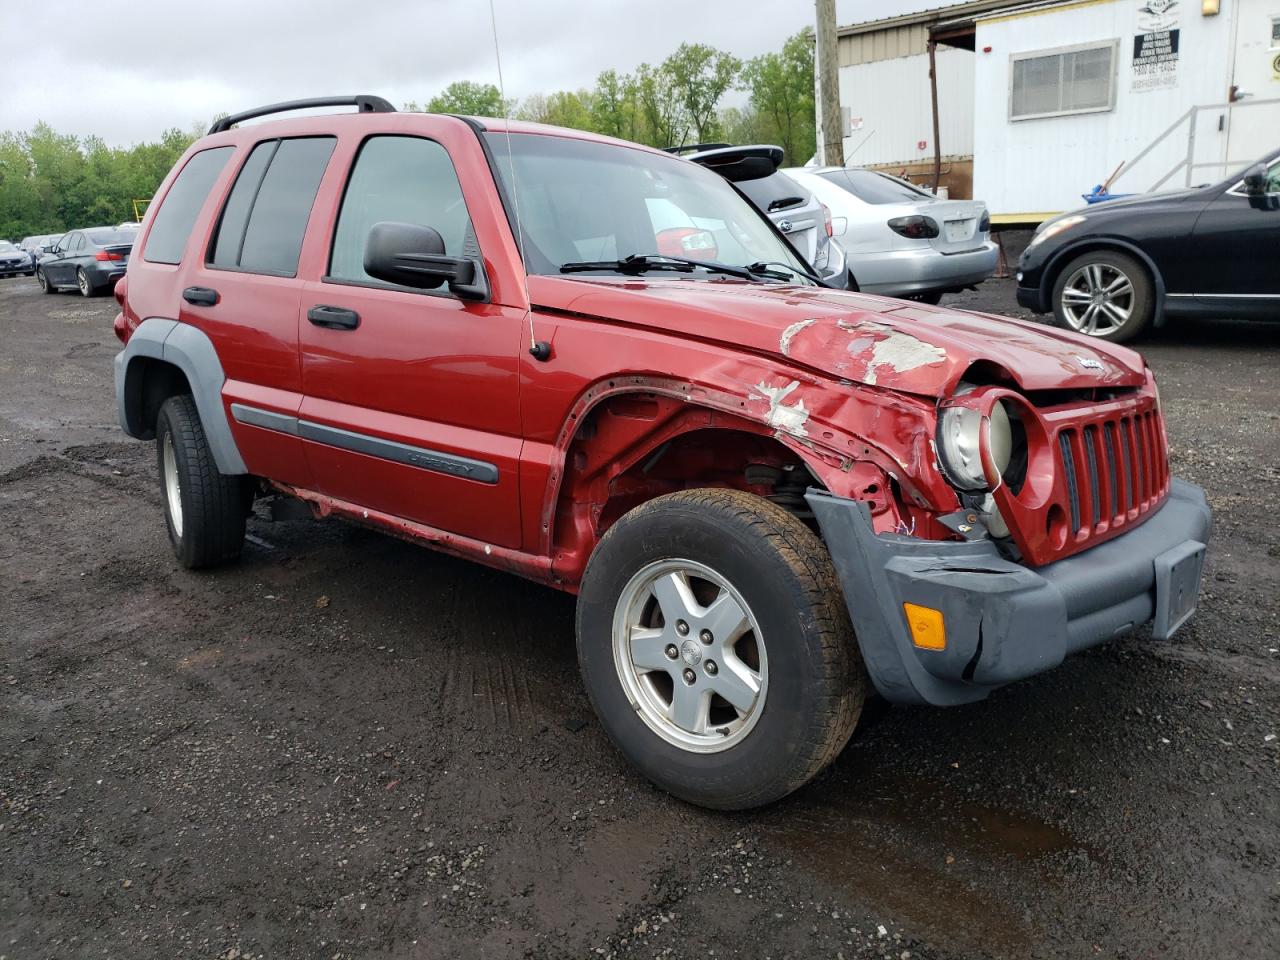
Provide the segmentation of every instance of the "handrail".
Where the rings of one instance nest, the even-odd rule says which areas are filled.
[[[325,97],[287,101],[256,108],[221,118],[215,121],[208,131],[209,135],[224,132],[240,122],[276,113],[312,108],[332,106],[356,106],[361,113],[371,112],[382,113],[396,112],[396,108],[388,101],[381,97],[370,95],[354,95],[341,97]]]
[[[1184,122],[1188,122],[1187,143],[1187,155],[1146,191],[1154,192],[1181,171],[1186,170],[1186,185],[1190,186],[1194,169],[1210,166],[1231,167],[1231,162],[1196,163],[1194,154],[1196,139],[1196,117],[1201,111],[1224,110],[1230,111],[1238,108],[1276,104],[1280,104],[1280,97],[1271,98],[1239,100],[1225,103],[1194,105],[1181,115],[1166,129],[1125,165],[1117,180],[1130,173],[1137,164],[1176,131]]]

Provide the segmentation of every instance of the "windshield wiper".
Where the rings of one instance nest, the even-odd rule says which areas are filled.
[[[768,268],[777,266],[784,268],[792,274],[803,277],[821,285],[823,281],[813,274],[781,261],[758,261],[748,265],[745,269],[749,271],[754,275],[775,278],[785,280],[790,278],[786,275]]]
[[[665,270],[681,272],[690,272],[694,269],[692,260],[687,262],[664,256],[657,257],[634,254],[620,260],[569,262],[564,264],[559,268],[561,273],[567,273],[597,271],[610,271],[636,274],[650,270]]]
[[[764,278],[787,280],[786,275],[765,269],[754,269],[757,265],[750,267],[740,267],[715,261],[656,254],[651,255],[633,254],[619,260],[572,262],[564,264],[559,268],[561,273],[596,271],[612,271],[628,274],[633,273],[637,274],[651,270],[661,270],[681,272],[691,272],[695,269],[703,269],[711,272],[759,282]]]

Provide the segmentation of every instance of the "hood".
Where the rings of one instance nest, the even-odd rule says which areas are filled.
[[[1103,218],[1113,212],[1153,206],[1171,206],[1202,197],[1207,193],[1212,194],[1212,188],[1198,187],[1190,189],[1155,193],[1144,193],[1127,196],[1122,196],[1070,210],[1044,221],[1034,232],[1038,233],[1055,222],[1070,216],[1085,216],[1091,221]]]
[[[723,344],[727,348],[779,356],[780,360],[837,378],[935,398],[948,396],[974,363],[993,364],[1005,370],[1024,391],[1135,387],[1145,383],[1145,361],[1133,350],[1034,323],[834,289],[730,281],[529,276],[529,290],[536,310],[564,312]]]

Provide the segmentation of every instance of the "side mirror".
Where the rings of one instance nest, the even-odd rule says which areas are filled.
[[[446,284],[455,295],[465,299],[486,299],[489,293],[483,273],[474,259],[446,256],[443,239],[437,230],[426,226],[396,222],[380,222],[371,227],[366,243],[363,265],[366,273],[373,277],[394,284],[422,289],[437,289]]]
[[[1246,195],[1252,198],[1259,198],[1267,196],[1268,172],[1266,164],[1258,163],[1249,168],[1243,179]]]

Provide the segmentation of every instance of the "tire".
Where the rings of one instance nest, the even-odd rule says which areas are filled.
[[[1153,319],[1155,305],[1154,286],[1147,268],[1135,258],[1127,254],[1111,250],[1094,250],[1072,259],[1058,274],[1052,290],[1052,305],[1056,324],[1077,333],[1117,343],[1129,342],[1144,331]]]
[[[168,398],[160,408],[156,431],[157,459],[166,526],[174,553],[183,566],[192,569],[212,566],[238,559],[242,549],[246,526],[245,504],[252,487],[248,477],[222,475],[218,470],[191,395],[182,394]]]
[[[76,269],[77,284],[80,294],[86,298],[92,297],[96,294],[96,289],[81,267]]]
[[[584,684],[605,731],[628,760],[657,786],[688,802],[719,809],[746,809],[775,802],[808,782],[840,753],[855,727],[869,685],[838,581],[825,547],[814,533],[777,505],[741,491],[700,488],[659,497],[628,512],[602,538],[585,571],[577,606],[577,647]],[[680,694],[680,705],[699,704],[698,710],[674,712],[706,721],[678,725],[666,712]],[[717,638],[713,631],[735,620],[734,613],[744,613],[737,629]],[[674,626],[663,607],[676,613]],[[647,669],[636,660],[658,664]]]
[[[48,295],[57,294],[57,289],[49,281],[43,270],[36,270],[36,276],[38,281],[44,294]]]

